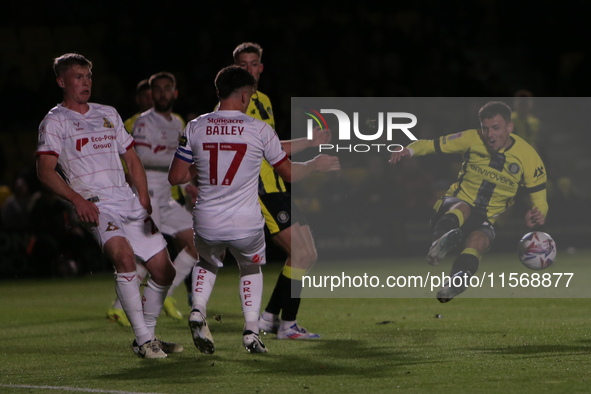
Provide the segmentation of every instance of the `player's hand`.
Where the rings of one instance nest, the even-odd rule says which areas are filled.
[[[313,130],[313,137],[311,141],[310,142],[310,147],[315,147],[330,142],[331,138],[331,133],[329,129],[321,129],[320,126],[316,126]]]
[[[140,195],[139,199],[141,204],[143,208],[144,207],[149,215],[151,215],[152,211],[151,201],[149,195],[143,196]]]
[[[190,183],[185,187],[185,192],[193,198],[195,198],[197,197],[198,189],[196,186]]]
[[[76,213],[80,221],[94,225],[99,225],[99,210],[95,203],[88,201],[81,196],[73,202]]]
[[[335,171],[340,170],[340,163],[338,157],[334,156],[330,156],[325,154],[320,154],[313,159],[317,171],[324,172]]]
[[[407,148],[403,148],[403,150],[398,152],[393,152],[389,161],[389,163],[394,164],[398,162],[404,157],[411,157],[411,153],[409,149]]]
[[[526,224],[528,227],[532,228],[536,226],[543,225],[545,222],[545,218],[542,214],[538,209],[539,208],[535,207],[534,208],[526,212],[525,218]]]

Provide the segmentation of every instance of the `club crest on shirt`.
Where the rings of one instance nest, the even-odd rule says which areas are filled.
[[[277,220],[281,223],[285,223],[288,222],[289,218],[289,214],[285,211],[281,211],[277,216]]]
[[[514,175],[518,174],[520,170],[520,166],[516,163],[511,163],[510,165],[509,163],[508,169],[509,173],[513,174]]]
[[[110,128],[114,128],[113,124],[106,118],[104,116],[103,121],[104,119],[104,123],[103,127]]]

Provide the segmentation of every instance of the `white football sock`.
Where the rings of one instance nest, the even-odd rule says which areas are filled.
[[[268,321],[273,322],[278,318],[278,314],[274,314],[264,311],[262,313],[262,317],[263,319]]]
[[[154,336],[156,323],[164,302],[169,286],[161,286],[157,284],[150,278],[144,291],[143,300],[144,319],[147,327],[152,336]]]
[[[122,308],[125,312],[131,324],[138,343],[140,345],[151,339],[152,335],[146,325],[142,308],[142,301],[138,285],[137,284],[137,275],[136,271],[126,273],[115,273],[116,287],[116,292],[120,301]]]
[[[263,276],[261,271],[259,273],[247,275],[240,277],[240,295],[245,322],[245,330],[249,330],[258,333],[258,319],[259,315],[263,289]]]
[[[172,296],[175,288],[184,281],[185,277],[191,272],[193,268],[199,261],[194,259],[186,250],[186,248],[179,253],[173,262],[176,270],[176,274],[172,284],[168,292],[168,296]]]
[[[192,282],[193,300],[192,309],[198,309],[206,318],[206,312],[207,304],[212,292],[217,275],[213,272],[199,265],[195,265],[193,269],[192,278]]]
[[[280,325],[279,330],[286,330],[288,329],[298,321],[290,321],[280,320]]]
[[[138,286],[140,286],[144,279],[148,274],[146,269],[141,265],[141,261],[136,255],[136,270]],[[123,308],[120,300],[118,296],[113,303],[113,308],[118,309],[123,309]]]

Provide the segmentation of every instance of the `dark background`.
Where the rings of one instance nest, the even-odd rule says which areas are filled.
[[[263,61],[265,68],[258,88],[272,99],[278,131],[282,138],[290,138],[290,97],[402,96],[413,97],[511,97],[518,89],[528,89],[536,96],[587,96],[591,89],[588,14],[589,1],[553,1],[521,2],[497,0],[398,2],[385,6],[370,2],[283,3],[258,1],[163,3],[105,1],[98,3],[76,1],[32,2],[6,6],[0,16],[0,182],[6,193],[14,192],[16,179],[25,176],[35,191],[33,171],[37,126],[49,109],[62,100],[51,66],[53,58],[68,52],[79,52],[93,62],[94,83],[91,101],[115,106],[124,120],[135,113],[134,93],[137,82],[158,71],[169,71],[177,76],[179,93],[175,111],[188,119],[212,110],[217,101],[213,81],[218,70],[232,63],[232,50],[243,41],[257,42],[264,48]],[[14,231],[5,230],[0,236],[0,266],[6,266],[10,255],[20,254],[29,243],[29,229],[19,239]],[[568,130],[560,130],[567,143],[579,137]],[[21,257],[4,272],[11,272],[27,259]],[[590,213],[575,211],[581,216]]]

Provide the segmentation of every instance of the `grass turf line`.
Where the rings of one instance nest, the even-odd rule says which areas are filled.
[[[221,269],[211,300],[208,313],[216,347],[215,355],[202,355],[194,348],[186,322],[177,322],[162,315],[156,333],[163,339],[181,343],[186,351],[165,360],[142,360],[133,355],[129,345],[133,339],[132,332],[106,320],[103,315],[114,296],[114,284],[111,274],[77,279],[6,281],[0,283],[0,384],[79,387],[93,389],[164,393],[201,392],[285,393],[292,392],[390,392],[396,390],[418,393],[452,390],[456,392],[588,392],[591,385],[591,366],[588,361],[591,342],[588,329],[589,299],[458,299],[443,305],[432,299],[303,299],[298,321],[311,331],[322,334],[322,339],[313,341],[278,341],[273,334],[263,337],[270,354],[250,355],[242,348],[241,335],[243,322],[238,295],[238,274],[235,266]],[[265,266],[265,292],[263,304],[267,301],[281,266]],[[189,314],[184,287],[175,292],[180,311]],[[2,393],[44,392],[39,390],[2,387]],[[590,253],[578,252],[577,257],[589,262]],[[222,324],[210,318],[222,313]],[[424,264],[422,257],[416,264]]]

